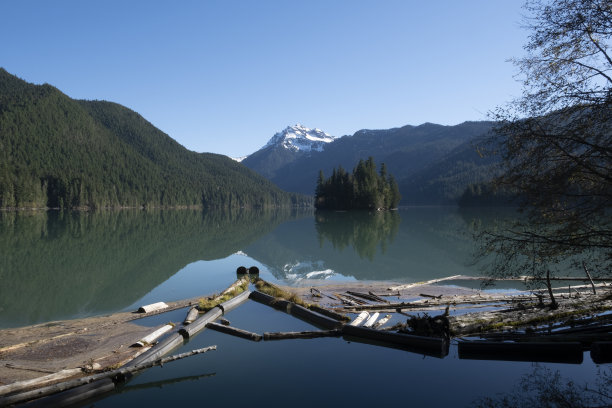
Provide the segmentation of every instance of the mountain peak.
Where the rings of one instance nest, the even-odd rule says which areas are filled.
[[[311,129],[298,123],[293,126],[288,126],[282,131],[275,134],[264,147],[273,146],[277,146],[296,152],[322,151],[327,143],[332,142],[335,138],[317,128]]]

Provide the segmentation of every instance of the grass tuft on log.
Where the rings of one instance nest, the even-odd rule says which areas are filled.
[[[197,307],[200,312],[206,312],[219,305],[233,298],[247,290],[250,282],[248,279],[242,279],[239,285],[235,285],[231,291],[226,291],[219,295],[209,297],[200,299]]]

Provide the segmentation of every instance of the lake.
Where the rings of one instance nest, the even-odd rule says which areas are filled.
[[[261,278],[290,285],[307,285],[336,280],[382,280],[412,282],[459,274],[482,275],[480,268],[471,261],[475,245],[472,235],[473,227],[492,222],[499,213],[480,209],[467,211],[453,208],[414,208],[382,213],[316,213],[309,211],[255,211],[209,212],[185,210],[153,211],[0,213],[0,327],[11,327],[134,309],[142,304],[193,297],[219,291],[236,280],[236,266],[259,266]],[[328,338],[254,343],[206,329],[174,351],[181,352],[216,344],[219,350],[154,368],[137,376],[119,391],[83,406],[102,407],[183,404],[219,406],[403,406],[454,407],[489,406],[543,406],[540,397],[550,399],[560,394],[590,397],[583,385],[594,388],[612,378],[611,365],[595,365],[585,351],[583,364],[565,364],[467,360],[459,359],[456,344],[451,345],[448,356],[440,358],[338,338]],[[226,316],[236,327],[257,332],[313,330],[312,325],[249,300]],[[185,309],[142,320],[141,324],[154,325],[184,319]],[[512,403],[502,405],[503,397]]]
[[[323,280],[382,280],[412,282],[459,274],[480,275],[480,270],[471,264],[474,245],[470,225],[483,219],[481,212],[467,212],[452,208],[413,208],[407,210],[370,214],[366,212],[320,213],[309,211],[260,211],[208,212],[185,210],[151,211],[126,210],[93,213],[52,211],[27,213],[0,212],[0,327],[14,327],[53,320],[83,317],[133,309],[142,304],[175,300],[210,294],[226,287],[236,279],[235,270],[240,265],[260,267],[261,278],[290,285],[305,285]]]

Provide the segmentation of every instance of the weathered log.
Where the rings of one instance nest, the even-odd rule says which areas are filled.
[[[374,324],[372,327],[373,329],[377,329],[385,324],[389,321],[392,316],[391,314],[388,314],[382,318],[375,323]]]
[[[294,303],[291,303],[288,309],[288,313],[301,319],[317,326],[322,327],[326,329],[333,329],[341,327],[342,323],[336,320],[313,311],[301,306]]]
[[[229,300],[217,306],[222,310],[224,314],[234,309],[249,299],[250,291],[246,290]]]
[[[168,308],[167,304],[163,302],[159,302],[148,305],[142,306],[138,309],[137,313],[149,313],[155,311],[157,311]]]
[[[342,327],[343,335],[367,339],[383,343],[388,343],[409,348],[413,351],[436,356],[441,357],[447,354],[448,344],[444,338],[418,336],[414,335],[375,330],[370,328],[358,327],[346,324]]]
[[[368,327],[368,328],[372,327],[378,318],[380,314],[381,313],[376,312],[372,314],[363,325],[363,327]]]
[[[365,320],[369,318],[369,313],[364,311],[365,312],[361,312],[350,324],[352,326],[358,326],[364,322]]]
[[[388,303],[388,301],[377,296],[372,294],[367,294],[358,292],[350,291],[346,291],[347,294],[354,296],[362,298],[371,301],[384,303]]]
[[[167,324],[159,328],[135,343],[130,347],[142,347],[153,344],[155,340],[174,328],[174,324]]]
[[[0,386],[0,395],[4,395],[15,392],[35,387],[39,387],[45,384],[59,380],[61,380],[75,376],[83,373],[82,368],[75,368],[71,369],[65,369],[58,372],[36,378]]]
[[[580,342],[499,342],[477,341],[468,342],[466,341],[458,344],[459,359],[514,361],[541,362],[563,363],[572,364],[581,364],[583,360],[583,351]]]
[[[129,367],[135,366],[141,364],[146,364],[161,358],[176,348],[184,344],[185,339],[182,335],[178,333],[174,333],[169,336],[156,345],[146,352],[135,358],[129,362],[124,366]]]
[[[249,277],[243,277],[237,280],[220,294],[220,296],[222,296],[233,292],[240,286],[244,284],[249,281]]]
[[[231,324],[230,321],[224,318],[220,318],[219,321],[222,324],[228,326]]]
[[[254,341],[261,341],[262,337],[261,335],[237,328],[231,326],[227,326],[220,324],[215,323],[211,322],[206,324],[206,328],[207,328],[238,337]]]
[[[266,332],[262,335],[264,340],[272,340],[295,339],[305,339],[325,337],[339,337],[342,333],[341,329],[332,329],[334,330],[316,331],[290,332]]]
[[[418,282],[409,284],[394,286],[388,288],[387,290],[394,291],[407,289],[418,286],[432,284],[448,280],[454,280],[459,278],[463,276],[461,275],[453,275],[455,276],[450,276],[448,277],[430,280],[422,282]]]
[[[48,401],[39,401],[45,406],[65,405],[86,399],[101,392],[107,392],[115,388],[115,382],[123,382],[125,378],[134,373],[154,366],[161,365],[180,359],[212,350],[216,350],[216,345],[204,348],[195,350],[177,355],[155,360],[150,362],[122,368],[72,380],[56,384],[35,390],[0,398],[0,406],[15,404],[46,396],[68,390],[85,385],[89,385],[87,387],[74,390],[77,393],[63,395],[62,398],[56,399],[54,404],[49,404]]]
[[[199,314],[199,312],[197,308],[196,307],[192,307],[189,311],[183,323],[184,325],[188,325],[194,322],[197,318]]]
[[[591,350],[590,354],[593,361],[597,364],[603,364],[612,363],[612,341],[600,341],[594,342],[591,346]]]
[[[289,306],[291,302],[289,302],[283,299],[279,299],[272,296],[259,291],[254,291],[249,294],[249,298],[255,301],[282,311],[287,312]]]
[[[337,293],[334,293],[334,296],[338,299],[344,304],[350,305],[353,306],[359,305],[361,303],[356,302],[345,297]]]
[[[191,324],[180,329],[179,332],[183,337],[188,338],[192,337],[206,326],[207,323],[212,322],[218,319],[223,313],[222,309],[218,307],[214,307],[206,313],[198,318]]]
[[[339,321],[350,321],[350,320],[347,316],[315,305],[311,305],[310,304],[309,309],[326,316]]]

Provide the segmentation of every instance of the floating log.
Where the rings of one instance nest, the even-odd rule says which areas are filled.
[[[255,266],[251,266],[248,270],[248,273],[251,275],[259,275],[259,268]]]
[[[305,339],[325,337],[339,337],[342,333],[341,329],[332,329],[334,330],[316,331],[288,332],[267,332],[263,334],[263,340],[273,340],[296,339]]]
[[[206,313],[201,316],[192,323],[191,324],[180,329],[179,332],[184,338],[188,338],[192,337],[206,326],[207,323],[212,322],[218,319],[223,313],[222,309],[218,307],[214,307]]]
[[[236,274],[239,275],[243,275],[247,274],[248,271],[246,267],[242,266],[239,266],[236,271]]]
[[[211,322],[206,324],[206,328],[207,328],[238,337],[247,339],[253,341],[257,342],[262,340],[262,336],[258,334],[254,333],[248,331],[233,327],[215,323]]]
[[[199,349],[169,357],[129,367],[124,367],[114,370],[83,377],[77,379],[56,384],[35,390],[0,398],[0,406],[20,403],[34,399],[52,395],[52,396],[41,400],[35,401],[36,405],[43,406],[63,406],[73,404],[103,393],[111,391],[115,388],[115,383],[123,382],[134,373],[154,366],[161,365],[180,359],[212,350],[216,350],[216,346],[212,346]],[[57,395],[51,394],[62,393]]]
[[[342,296],[342,295],[335,293],[334,296],[338,299],[344,304],[345,304],[352,306],[356,306],[360,304],[358,303]]]
[[[375,341],[382,343],[388,343],[408,348],[412,351],[430,355],[438,357],[442,357],[448,353],[448,344],[444,338],[418,336],[414,335],[375,330],[370,328],[358,327],[347,324],[342,327],[344,336],[350,336],[358,338],[362,338]]]
[[[339,321],[349,321],[351,320],[347,316],[315,305],[310,305],[309,308],[311,310],[326,316]]]
[[[224,302],[217,306],[222,310],[224,314],[234,309],[249,299],[250,291],[246,290],[233,298],[225,302]]]
[[[486,360],[515,361],[538,362],[545,362],[575,364],[581,364],[583,360],[583,352],[581,343],[577,342],[501,342],[475,341],[469,342],[466,341],[458,343],[458,353],[460,359]]]
[[[336,320],[313,311],[301,306],[294,303],[291,303],[288,310],[289,314],[293,315],[314,325],[328,329],[333,329],[341,327],[342,323]]]
[[[386,315],[375,323],[374,324],[371,328],[376,329],[382,326],[388,322],[392,316],[393,315],[388,314]]]
[[[363,325],[363,327],[367,327],[368,328],[372,327],[378,318],[380,314],[381,313],[376,312],[372,314]]]
[[[369,313],[364,311],[365,312],[361,312],[350,324],[352,326],[358,326],[364,321],[369,318]]]
[[[148,305],[142,306],[138,309],[137,313],[150,313],[150,312],[162,310],[168,308],[167,304],[163,302],[159,302]]]
[[[256,290],[250,293],[249,298],[259,303],[269,306],[273,307],[280,310],[287,311],[287,307],[289,302],[278,299],[272,296]]]
[[[146,364],[161,358],[176,348],[184,344],[185,338],[181,334],[177,332],[164,339],[146,352],[135,358],[126,364],[125,367],[130,367],[138,365]]]
[[[402,290],[407,289],[418,286],[432,284],[448,280],[453,280],[458,279],[462,277],[462,275],[453,275],[455,276],[451,276],[443,278],[436,279],[420,282],[389,287],[387,290],[392,291]]]
[[[188,325],[194,322],[197,318],[199,314],[199,312],[197,308],[196,307],[192,307],[189,311],[183,323],[184,325]]]
[[[0,395],[7,395],[5,394],[21,391],[30,388],[43,386],[48,383],[69,378],[82,373],[84,371],[80,368],[76,368],[72,369],[65,369],[55,373],[32,379],[13,383],[1,386],[0,387]]]
[[[174,324],[167,324],[151,333],[132,345],[131,347],[142,347],[150,345],[157,339],[174,328]]]
[[[219,321],[222,324],[228,326],[231,324],[230,321],[224,318],[220,318]]]
[[[603,364],[612,363],[612,341],[607,341],[603,342],[593,342],[590,354],[593,361],[597,364]]]

